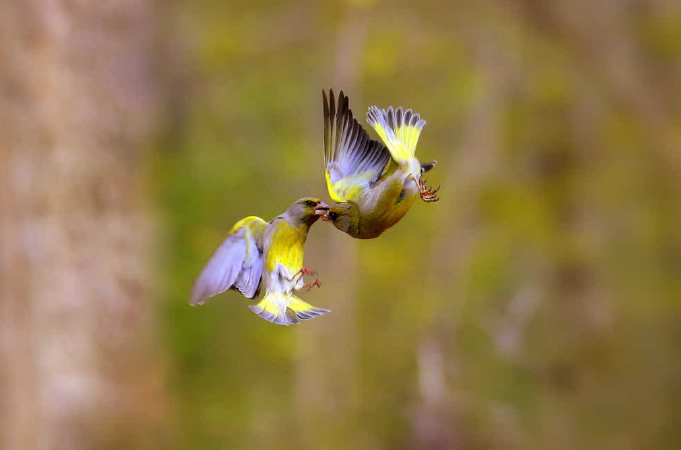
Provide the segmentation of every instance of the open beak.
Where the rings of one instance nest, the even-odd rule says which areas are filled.
[[[317,216],[324,216],[328,213],[329,207],[323,202],[319,202],[314,211],[314,215]]]

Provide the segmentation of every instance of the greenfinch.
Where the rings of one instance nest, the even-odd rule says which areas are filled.
[[[324,156],[326,181],[330,197],[336,202],[323,217],[337,228],[355,238],[370,239],[378,236],[401,220],[419,195],[424,202],[438,202],[437,191],[427,187],[420,175],[434,167],[435,162],[421,164],[414,155],[419,136],[426,122],[410,109],[396,108],[380,109],[372,105],[368,112],[368,122],[381,138],[382,143],[370,138],[350,110],[347,96],[341,91],[336,102],[332,89],[328,98],[323,90],[324,138]]]
[[[315,272],[303,267],[304,247],[309,228],[328,210],[328,206],[317,198],[303,198],[292,204],[286,211],[269,222],[254,216],[246,217],[235,224],[227,237],[211,257],[194,284],[191,296],[191,305],[203,304],[206,299],[230,289],[237,290],[248,299],[257,297],[262,286],[266,294],[258,304],[249,306],[252,311],[266,320],[281,325],[297,324],[302,319],[310,319],[330,311],[314,307],[292,294],[294,290],[306,289],[321,285],[318,279],[308,284],[304,284],[304,275]]]

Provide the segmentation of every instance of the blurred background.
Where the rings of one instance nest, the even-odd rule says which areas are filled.
[[[664,449],[681,448],[681,16],[681,3],[674,0],[305,1],[11,0],[0,2],[0,447],[7,449]],[[321,89],[343,89],[361,122],[369,105],[411,107],[427,121],[416,156],[440,162],[428,180],[442,186],[439,204],[416,203],[405,219],[378,239],[358,242],[320,221],[309,234],[305,264],[318,270],[324,286],[301,296],[332,313],[294,327],[273,326],[248,311],[248,300],[230,291],[194,309],[187,304],[191,283],[232,225],[247,214],[273,218],[300,196],[328,197],[323,177]]]

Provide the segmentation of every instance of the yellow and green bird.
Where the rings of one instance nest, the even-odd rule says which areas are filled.
[[[330,196],[336,202],[323,217],[337,228],[355,238],[367,239],[375,238],[402,219],[418,196],[425,202],[437,202],[436,190],[429,189],[421,178],[422,174],[435,166],[435,162],[421,164],[414,155],[419,136],[426,122],[410,109],[404,110],[401,106],[395,110],[391,107],[386,110],[372,106],[367,113],[369,124],[376,130],[383,143],[370,139],[349,108],[348,98],[341,91],[336,101],[332,89],[328,98],[323,90],[324,136],[324,156],[326,181]]]
[[[303,267],[304,247],[309,228],[328,210],[328,206],[317,198],[304,198],[295,202],[282,214],[267,222],[256,216],[246,217],[234,225],[226,239],[214,253],[194,284],[191,296],[191,305],[203,304],[206,299],[230,289],[237,290],[248,299],[257,297],[262,286],[266,294],[257,305],[249,305],[251,310],[266,320],[282,325],[298,324],[301,319],[310,319],[330,311],[314,307],[292,294],[293,290],[309,289],[313,286],[321,286],[318,278],[308,284],[304,283],[303,276],[315,272]]]

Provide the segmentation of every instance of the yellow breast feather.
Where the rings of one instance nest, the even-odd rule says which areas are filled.
[[[274,228],[270,238],[269,250],[266,253],[266,270],[270,271],[274,271],[277,264],[280,264],[289,270],[292,274],[300,270],[303,264],[304,251],[304,247],[306,236],[306,231],[283,220],[279,220],[272,224]]]

